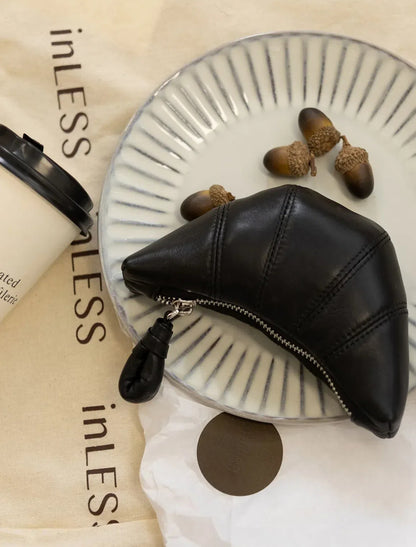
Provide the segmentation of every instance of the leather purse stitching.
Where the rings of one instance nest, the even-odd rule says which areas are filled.
[[[342,336],[338,337],[337,341],[333,344],[331,349],[329,349],[324,355],[329,355],[334,352],[344,344],[348,342],[351,339],[357,334],[386,315],[398,309],[404,309],[407,305],[405,301],[404,301],[388,307],[385,307],[377,312],[373,314],[365,320],[361,322],[356,324],[345,332]]]
[[[325,309],[336,295],[345,285],[374,255],[377,251],[390,241],[389,235],[384,230],[375,241],[364,247],[352,257],[339,273],[317,296],[308,308],[308,310],[302,314],[295,327],[296,330],[301,330],[307,320],[310,322]]]
[[[276,223],[272,239],[268,251],[265,264],[264,265],[261,280],[258,288],[257,295],[255,303],[255,308],[258,309],[259,307],[259,302],[261,301],[264,288],[265,278],[265,272],[268,266],[272,253],[279,229],[283,220],[291,189],[289,187],[286,191],[284,199],[283,206],[281,209],[280,214]]]
[[[211,274],[211,294],[214,299],[217,295],[218,285],[218,280],[219,260],[221,252],[220,248],[223,244],[221,235],[222,231],[223,222],[226,210],[228,210],[224,205],[217,207],[217,211],[214,234],[213,233],[212,252],[212,266],[210,274]]]
[[[215,296],[217,296],[220,290],[221,284],[222,261],[222,257],[225,239],[225,229],[230,203],[227,203],[220,208],[222,208],[222,212],[219,229],[218,230],[217,255],[216,266],[217,270],[216,279]]]
[[[210,268],[208,279],[209,283],[209,293],[212,297],[215,290],[215,276],[216,266],[215,262],[216,258],[217,232],[220,208],[216,208],[215,213],[215,217],[214,221],[211,225],[211,242],[210,251],[208,259],[208,263]]]
[[[347,340],[339,347],[326,354],[326,358],[334,358],[338,357],[366,338],[376,330],[393,318],[402,315],[408,315],[406,304],[399,304],[382,314],[376,319],[362,328],[348,340]]]
[[[258,291],[255,307],[259,311],[262,307],[264,292],[266,285],[274,264],[278,255],[279,249],[284,238],[290,215],[292,211],[297,191],[296,185],[288,188],[285,197],[285,199],[281,214],[275,228],[271,246],[270,245],[263,271],[262,279]]]

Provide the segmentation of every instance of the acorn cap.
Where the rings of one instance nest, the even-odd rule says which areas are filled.
[[[227,192],[223,186],[217,184],[213,184],[209,189],[209,196],[214,207],[220,206],[229,202],[235,200],[235,196],[234,196],[229,192]]]
[[[329,151],[340,141],[341,135],[339,131],[333,126],[329,125],[317,129],[307,141],[310,151],[316,156],[321,156]]]
[[[366,150],[362,148],[352,146],[348,144],[344,144],[343,148],[339,153],[335,161],[335,169],[342,174],[348,172],[358,165],[369,162],[368,154]]]
[[[289,169],[291,176],[296,177],[300,177],[305,175],[308,173],[310,165],[310,153],[307,145],[299,141],[295,141],[290,145],[288,147],[288,163]]]

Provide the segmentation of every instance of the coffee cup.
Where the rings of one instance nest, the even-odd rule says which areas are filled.
[[[93,206],[91,199],[79,183],[69,174],[43,152],[43,146],[25,134],[22,138],[3,125],[0,125],[0,322],[16,305],[69,244],[81,233],[86,235],[93,221],[89,213]]]

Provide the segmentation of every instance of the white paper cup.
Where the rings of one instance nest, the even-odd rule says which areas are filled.
[[[22,139],[4,126],[0,125],[0,321],[16,306],[24,295],[36,282],[62,252],[80,232],[86,234],[93,221],[89,214],[92,207],[91,199],[78,182],[43,153],[43,147],[25,135]]]

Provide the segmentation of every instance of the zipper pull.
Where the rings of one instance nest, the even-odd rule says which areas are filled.
[[[196,305],[196,301],[192,300],[176,299],[171,304],[174,309],[165,313],[165,318],[171,321],[175,318],[179,316],[190,315],[193,311]]]
[[[165,362],[169,347],[169,343],[173,333],[173,326],[172,321],[178,317],[191,314],[196,304],[196,301],[177,299],[171,303],[173,309],[165,313],[163,317],[158,318],[134,348],[123,369],[119,381],[119,393],[127,402],[138,403],[149,401],[157,394],[163,378]]]

